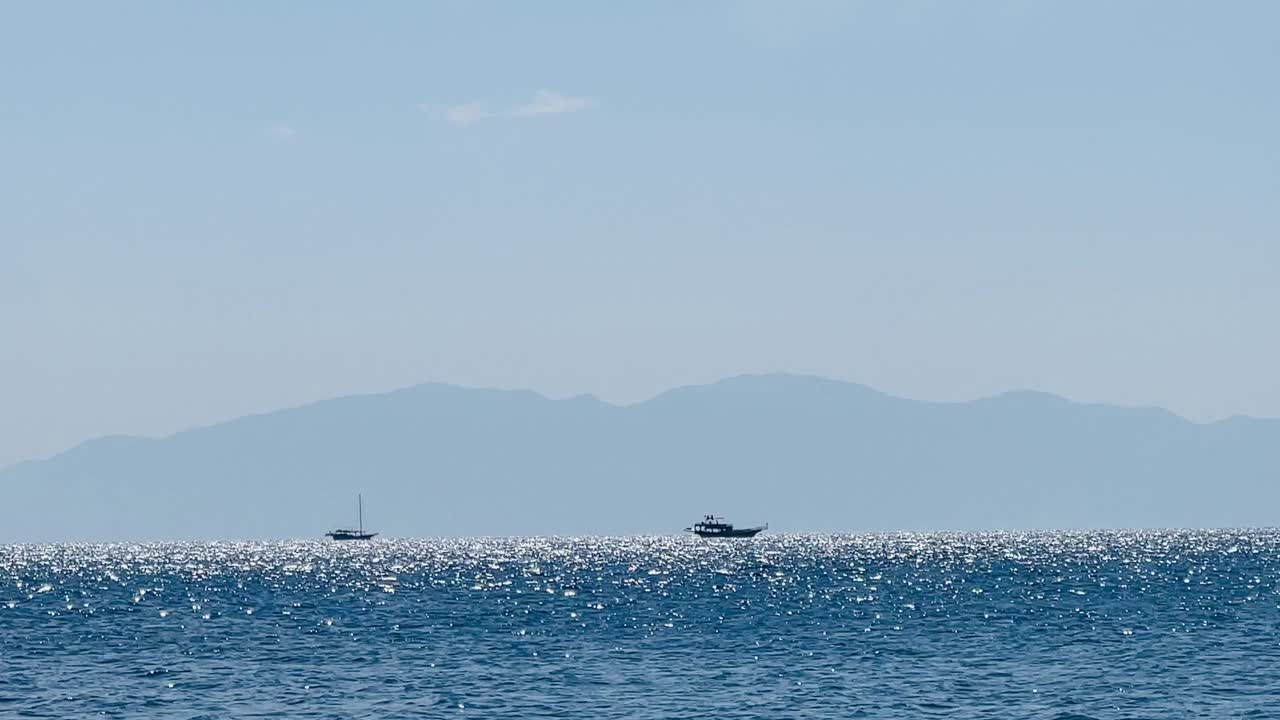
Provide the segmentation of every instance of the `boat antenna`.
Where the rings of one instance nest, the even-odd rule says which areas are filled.
[[[358,503],[359,529],[360,533],[363,533],[363,515],[362,494],[358,494]]]

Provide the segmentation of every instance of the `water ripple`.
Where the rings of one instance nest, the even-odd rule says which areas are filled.
[[[587,716],[601,718],[911,717],[990,718],[1266,717],[1280,706],[1280,591],[1280,534],[1269,530],[1170,532],[914,534],[767,537],[747,542],[706,542],[684,537],[468,539],[415,541],[0,546],[0,645],[7,669],[0,677],[0,714],[28,717],[289,717],[294,718]]]

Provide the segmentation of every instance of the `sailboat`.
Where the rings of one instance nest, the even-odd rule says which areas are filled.
[[[358,515],[359,519],[358,529],[335,529],[325,534],[336,541],[359,540],[370,540],[378,534],[371,532],[366,533],[363,528],[363,510],[362,495],[358,495]]]

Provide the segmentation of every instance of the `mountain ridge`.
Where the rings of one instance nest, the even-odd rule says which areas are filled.
[[[733,375],[711,383],[678,386],[658,393],[651,397],[633,402],[613,402],[601,399],[593,393],[583,393],[561,398],[553,397],[530,389],[459,385],[439,382],[417,383],[384,391],[341,395],[223,419],[158,435],[144,435],[124,433],[111,434],[90,438],[51,455],[18,461],[0,468],[0,473],[23,465],[45,462],[87,446],[113,441],[156,441],[252,418],[290,412],[351,399],[383,397],[423,389],[434,388],[501,393],[526,393],[554,402],[592,402],[619,408],[628,408],[653,402],[671,394],[689,389],[706,388],[732,381],[756,378],[799,378],[812,379],[838,386],[855,387],[884,397],[912,402],[939,405],[962,405],[989,402],[1012,396],[1034,396],[1078,406],[1092,406],[1135,411],[1144,410],[1165,413],[1185,422],[1203,426],[1239,421],[1280,422],[1280,418],[1270,418],[1245,415],[1237,415],[1205,422],[1196,421],[1159,406],[1131,406],[1097,402],[1081,402],[1053,393],[1030,389],[1017,389],[966,400],[944,401],[924,400],[888,393],[863,384],[831,379],[815,375],[774,372]]]
[[[651,403],[668,395],[689,389],[706,388],[732,381],[756,378],[809,378],[834,385],[858,388],[884,397],[916,403],[948,406],[986,403],[1010,397],[1033,396],[1081,407],[1095,406],[1124,411],[1148,411],[1166,414],[1186,423],[1202,426],[1239,422],[1280,423],[1280,418],[1238,415],[1202,422],[1187,418],[1163,407],[1150,405],[1138,406],[1120,405],[1102,402],[1083,402],[1045,391],[1029,389],[1017,389],[965,400],[946,401],[924,400],[888,393],[863,384],[831,379],[815,375],[776,372],[733,375],[711,383],[678,386],[658,393],[652,397],[633,402],[613,402],[601,399],[593,393],[583,393],[561,398],[552,397],[531,389],[460,385],[438,382],[423,382],[383,391],[342,395],[227,418],[158,435],[144,435],[124,433],[109,434],[88,439],[48,456],[22,460],[0,468],[1,473],[23,465],[46,462],[88,446],[106,442],[125,441],[154,442],[247,419],[280,414],[353,399],[384,397],[423,389],[436,388],[469,391],[530,394],[551,402],[591,402],[618,408],[628,408]]]

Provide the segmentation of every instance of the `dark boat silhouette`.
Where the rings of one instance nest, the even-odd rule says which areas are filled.
[[[336,541],[359,540],[370,540],[378,534],[371,532],[366,533],[363,529],[363,511],[362,496],[358,494],[358,529],[336,529],[329,532],[325,535]]]
[[[712,515],[706,515],[703,520],[687,530],[703,538],[750,538],[768,528],[767,524],[763,526],[750,528],[736,528],[730,523],[725,522],[723,518],[717,518]]]

